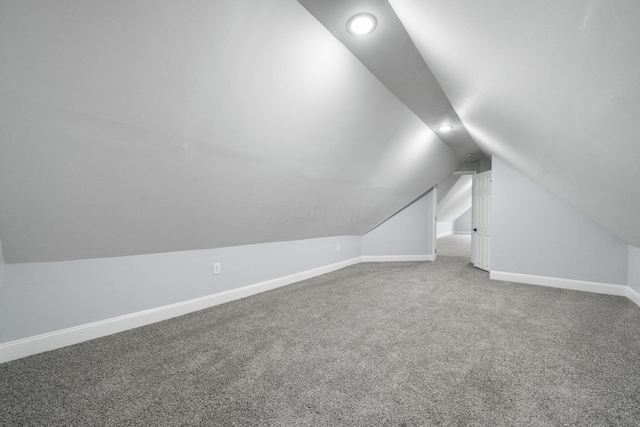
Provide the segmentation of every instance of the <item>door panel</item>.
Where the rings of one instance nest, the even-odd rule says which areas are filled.
[[[491,196],[492,180],[491,171],[474,175],[473,190],[472,227],[472,262],[475,267],[488,271],[490,271],[491,204]]]

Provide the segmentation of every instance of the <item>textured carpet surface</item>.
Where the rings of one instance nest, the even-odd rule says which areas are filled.
[[[0,365],[0,426],[115,426],[242,425],[377,426],[381,425],[464,426],[640,426],[640,309],[626,298],[494,281],[462,258],[439,256],[437,262],[361,264],[279,289],[156,324]]]
[[[471,254],[471,235],[467,234],[454,234],[444,237],[438,238],[436,243],[437,255],[464,257],[468,260],[470,260]]]

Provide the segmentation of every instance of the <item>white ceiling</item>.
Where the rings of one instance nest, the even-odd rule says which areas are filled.
[[[499,156],[621,239],[640,247],[640,167],[640,14],[640,1],[568,0],[496,0],[486,1],[464,0],[391,0],[390,2],[474,139],[485,152]]]
[[[472,162],[485,157],[471,137],[450,102],[414,44],[402,23],[387,0],[297,0],[306,8],[372,72],[395,96],[412,110],[456,155],[460,161]],[[373,33],[361,37],[354,37],[347,29],[346,23],[352,16],[363,12],[370,13],[376,17],[378,23]],[[438,128],[443,125],[449,125],[454,128],[449,131],[442,131]]]
[[[60,2],[0,1],[0,235],[7,263],[76,259],[218,247],[336,235],[361,235],[421,195],[461,164],[446,145],[296,1],[177,2],[150,0],[115,2],[69,0]]]
[[[438,222],[451,222],[456,220],[472,207],[472,175],[452,175],[454,182],[449,190],[439,201],[437,207],[437,218]],[[438,186],[438,192],[440,192],[440,183]]]
[[[138,0],[132,2],[0,0],[0,237],[6,262],[50,261],[206,248],[347,234],[361,235],[459,168],[461,159],[296,0],[210,2],[206,1]],[[634,1],[396,0],[389,1],[464,125],[485,153],[498,155],[622,239],[640,247],[640,227],[635,219],[640,211],[640,119],[640,3]]]

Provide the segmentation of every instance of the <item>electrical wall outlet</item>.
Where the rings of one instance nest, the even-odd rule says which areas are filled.
[[[221,270],[221,266],[220,263],[214,263],[213,268],[213,274],[215,275],[220,274]]]
[[[340,251],[341,247],[340,243],[338,243],[336,249],[338,251]]]

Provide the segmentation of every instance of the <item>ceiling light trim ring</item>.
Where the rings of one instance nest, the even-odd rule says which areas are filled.
[[[363,36],[372,33],[376,29],[377,25],[377,18],[373,14],[369,13],[358,13],[350,18],[347,22],[347,29],[350,34],[357,36]]]

